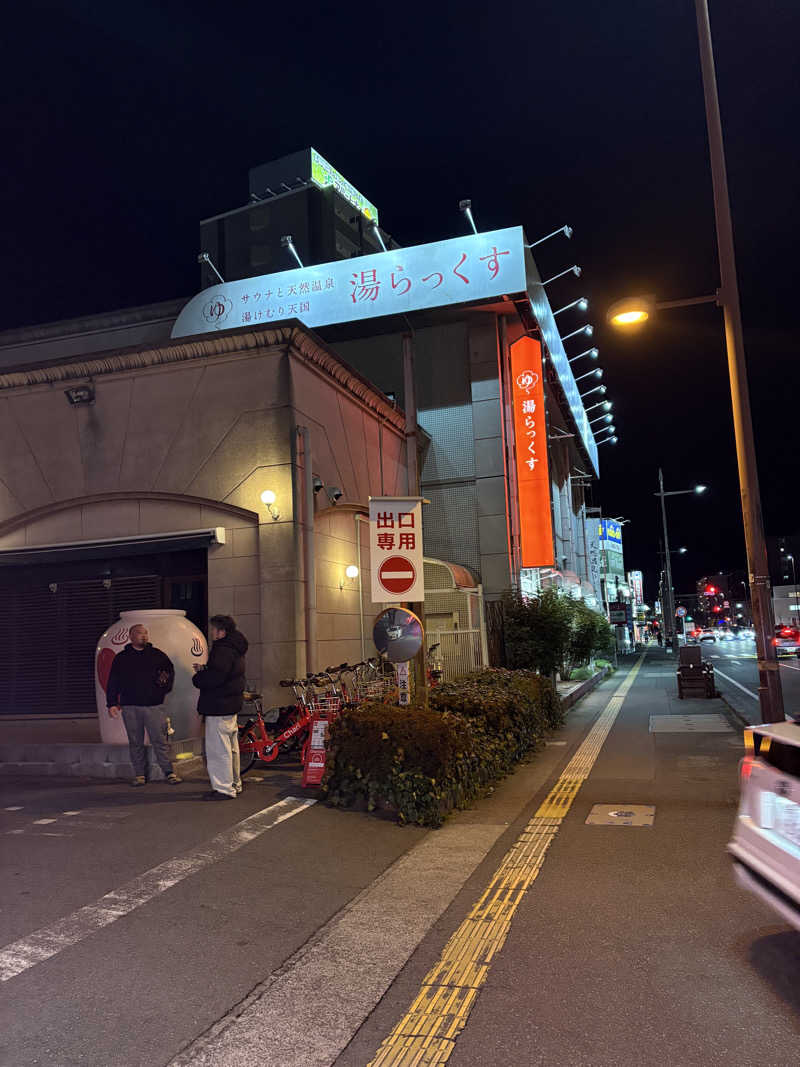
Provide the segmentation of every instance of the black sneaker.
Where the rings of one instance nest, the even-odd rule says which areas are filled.
[[[205,801],[223,801],[235,798],[225,794],[221,793],[215,790],[203,793],[202,798]]]

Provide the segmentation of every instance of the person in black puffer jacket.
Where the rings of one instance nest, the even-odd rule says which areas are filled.
[[[209,632],[213,642],[206,666],[196,666],[193,685],[200,690],[197,711],[205,720],[205,743],[207,768],[212,789],[203,795],[203,799],[219,801],[236,797],[242,791],[238,742],[238,715],[242,708],[245,685],[245,657],[248,647],[248,640],[237,628],[234,618],[224,615],[214,615],[210,620]]]

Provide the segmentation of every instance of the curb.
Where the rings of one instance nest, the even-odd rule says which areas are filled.
[[[586,695],[598,686],[608,674],[608,668],[604,667],[599,672],[583,682],[577,687],[564,697],[560,698],[562,703],[562,707],[565,712],[572,708],[582,697]]]

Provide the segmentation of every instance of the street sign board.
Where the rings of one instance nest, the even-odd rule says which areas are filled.
[[[609,620],[612,625],[626,625],[628,618],[627,606],[625,602],[612,602],[608,604],[609,612]]]
[[[679,606],[676,610],[676,616],[681,618],[687,615],[687,610],[684,606]]]
[[[373,603],[424,602],[424,576],[421,509],[422,499],[418,497],[371,497],[369,505],[369,529],[371,584],[371,599]]]

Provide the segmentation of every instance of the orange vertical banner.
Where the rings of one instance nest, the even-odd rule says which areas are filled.
[[[522,337],[510,345],[511,388],[513,412],[520,533],[521,565],[525,567],[554,566],[553,538],[544,396],[541,342],[529,337]]]

